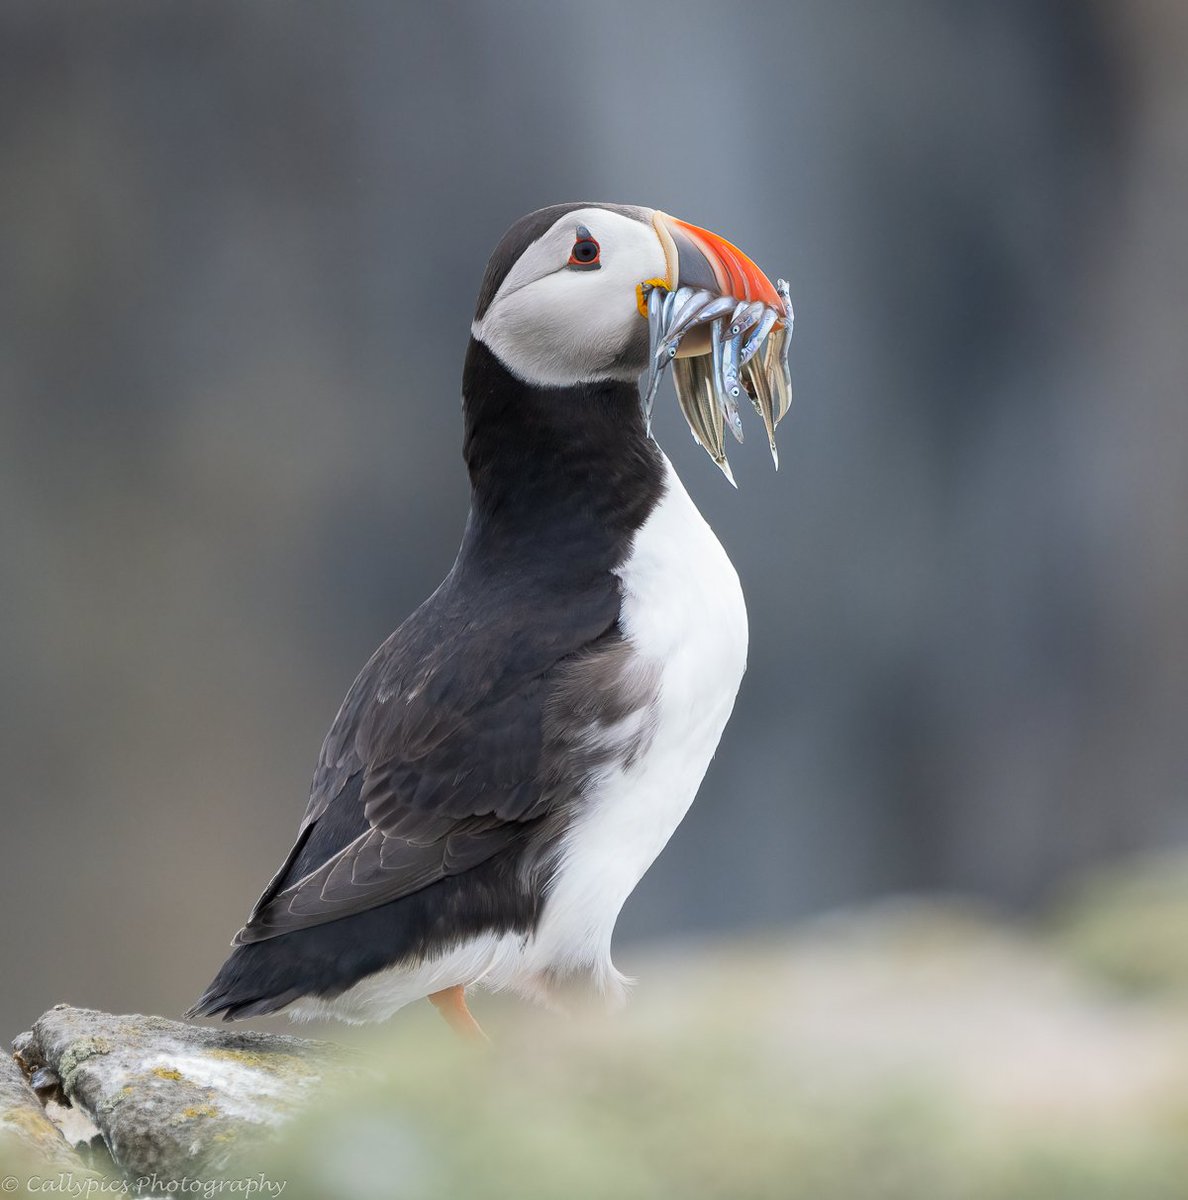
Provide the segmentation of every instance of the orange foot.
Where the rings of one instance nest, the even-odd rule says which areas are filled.
[[[467,1040],[489,1043],[489,1039],[467,1007],[464,986],[458,985],[431,994],[427,997],[455,1032]]]

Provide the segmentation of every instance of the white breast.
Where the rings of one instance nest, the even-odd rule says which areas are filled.
[[[525,974],[552,977],[591,973],[597,986],[613,998],[622,995],[624,980],[611,963],[610,948],[614,924],[625,901],[673,833],[692,802],[730,714],[745,667],[748,636],[746,610],[736,571],[666,459],[665,496],[635,537],[630,554],[618,572],[623,589],[622,628],[637,653],[660,667],[660,690],[654,735],[645,752],[628,766],[611,770],[597,785],[584,812],[567,835],[566,848],[536,934],[519,963],[507,963],[508,978],[496,963],[487,984],[534,991]]]
[[[666,459],[665,495],[634,538],[629,555],[618,571],[623,595],[621,626],[635,652],[658,668],[660,682],[653,737],[630,765],[611,769],[596,783],[580,816],[566,835],[565,849],[534,936],[484,934],[433,960],[378,971],[333,1000],[305,999],[288,1010],[297,1018],[332,1015],[345,1020],[382,1020],[403,1005],[441,988],[478,983],[494,990],[510,988],[542,999],[567,976],[588,977],[612,1001],[622,998],[627,982],[611,963],[611,938],[620,909],[690,807],[730,714],[745,667],[748,635],[746,610],[736,571]]]

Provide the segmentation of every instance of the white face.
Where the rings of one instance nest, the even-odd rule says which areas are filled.
[[[569,211],[521,255],[507,275],[484,314],[472,327],[473,336],[486,345],[514,375],[534,385],[569,386],[588,381],[611,379],[634,380],[646,365],[648,324],[638,309],[637,286],[646,280],[667,278],[665,250],[647,212],[645,222],[593,206]],[[570,261],[585,233],[598,245],[597,267]],[[577,251],[578,256],[591,253],[588,248]]]

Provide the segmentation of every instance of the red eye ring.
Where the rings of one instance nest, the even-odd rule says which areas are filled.
[[[600,265],[600,245],[586,229],[579,228],[567,265],[577,269],[597,269]]]

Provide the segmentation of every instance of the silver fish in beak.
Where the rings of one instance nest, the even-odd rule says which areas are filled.
[[[649,321],[649,363],[640,384],[642,406],[649,431],[656,393],[666,370],[672,365],[679,405],[695,439],[734,485],[734,479],[725,455],[725,428],[741,443],[744,433],[738,405],[744,392],[763,421],[773,459],[778,469],[775,429],[792,403],[788,351],[794,316],[787,282],[781,278],[774,285],[738,247],[707,231],[657,211],[653,223],[665,249],[668,278],[648,280],[639,286],[640,311]]]

